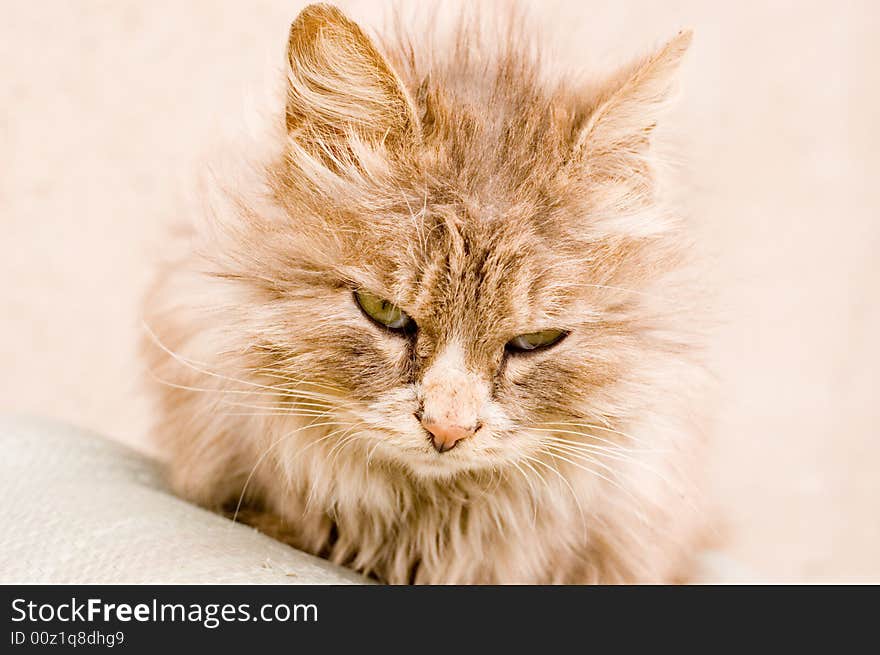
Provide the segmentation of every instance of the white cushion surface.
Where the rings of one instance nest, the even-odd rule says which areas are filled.
[[[114,442],[65,425],[35,419],[0,418],[0,583],[242,583],[337,584],[367,582],[364,578],[271,539],[246,526],[232,522],[174,497],[165,486],[157,463]]]

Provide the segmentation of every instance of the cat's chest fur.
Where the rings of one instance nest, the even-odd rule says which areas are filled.
[[[569,511],[540,510],[511,490],[499,494],[497,489],[491,500],[484,493],[471,495],[454,493],[426,495],[423,490],[411,490],[411,497],[396,505],[367,507],[371,503],[362,499],[348,503],[337,498],[317,498],[313,492],[295,493],[282,498],[273,497],[270,515],[250,517],[255,526],[296,547],[391,584],[498,583],[502,581],[524,583],[574,582],[575,571],[569,571],[573,549],[587,550],[586,533],[572,540],[572,530],[564,524]]]
[[[673,581],[686,575],[688,547],[696,535],[685,529],[672,535],[657,532],[656,526],[676,515],[680,526],[684,515],[681,498],[662,492],[651,500],[634,498],[631,492],[600,482],[574,488],[560,477],[545,476],[543,486],[530,486],[508,476],[458,480],[425,485],[387,469],[365,467],[360,461],[334,462],[332,470],[321,470],[322,456],[316,455],[314,463],[305,458],[295,484],[280,494],[270,466],[254,485],[273,489],[261,499],[262,511],[241,513],[240,519],[297,548],[390,584],[454,584],[568,584]]]

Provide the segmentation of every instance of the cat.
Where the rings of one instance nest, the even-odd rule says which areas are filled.
[[[170,482],[180,496],[263,529],[290,544],[388,583],[639,583],[684,581],[703,531],[701,456],[708,431],[698,294],[687,223],[668,201],[653,131],[669,100],[692,33],[683,31],[652,53],[597,81],[553,71],[538,55],[522,22],[508,21],[496,35],[464,17],[447,44],[404,34],[374,39],[333,5],[315,4],[304,9],[290,27],[284,93],[258,154],[235,175],[209,178],[203,212],[184,229],[184,250],[164,264],[146,298],[144,349],[157,401],[156,441],[168,460]]]

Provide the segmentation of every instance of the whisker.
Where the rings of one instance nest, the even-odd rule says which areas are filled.
[[[601,446],[581,440],[572,440],[550,435],[544,435],[544,440],[565,444],[578,449],[598,453],[607,452],[611,453],[632,454],[654,454],[667,453],[671,451],[661,449],[651,449],[631,448],[623,446]]]
[[[323,383],[319,383],[314,381],[292,376],[289,371],[280,368],[270,367],[256,367],[258,368],[248,369],[252,373],[284,380],[297,384],[301,384],[313,387],[335,391],[341,393],[347,393],[346,389]]]
[[[548,446],[549,449],[554,451],[557,457],[562,460],[567,462],[571,465],[599,478],[621,491],[635,501],[637,506],[642,502],[628,489],[617,481],[604,475],[593,469],[568,459],[565,455],[572,455],[563,451],[555,450],[552,446]],[[586,456],[581,456],[578,459],[600,466],[612,475],[616,474],[616,471],[612,468],[600,461]],[[644,515],[639,511],[639,517],[642,521],[646,521]]]
[[[654,476],[679,496],[688,497],[681,486],[675,483],[671,479],[643,460],[632,456],[632,454],[652,453],[667,453],[671,451],[665,450],[611,449],[580,443],[572,445],[568,443],[559,443],[559,439],[551,438],[556,447],[564,449],[574,458],[589,452],[597,456],[604,456],[616,461],[634,464]],[[696,507],[690,500],[691,507]],[[560,440],[566,442],[568,440]]]
[[[326,425],[339,425],[335,422],[330,422],[326,424],[322,423],[305,425],[287,434],[270,444],[257,460],[246,479],[245,483],[243,487],[232,519],[233,524],[236,520],[248,487],[253,476],[259,466],[274,448],[279,444],[306,429],[311,428],[322,427]]]
[[[203,387],[196,387],[172,382],[159,377],[150,369],[148,372],[155,382],[159,383],[172,388],[189,391],[200,392],[214,394],[218,393],[235,394],[241,394],[259,396],[266,396],[277,397],[278,393],[272,393],[264,391],[247,390],[239,389],[207,388]]]
[[[258,389],[267,390],[274,392],[280,395],[293,395],[294,391],[304,396],[331,398],[325,394],[317,394],[316,392],[304,390],[295,390],[276,385],[266,385],[247,380],[244,380],[221,374],[209,370],[203,365],[199,366],[195,365],[192,361],[174,352],[164,345],[155,333],[149,326],[146,321],[142,321],[143,326],[157,346],[178,362],[191,369],[199,373],[221,380],[251,387]]]
[[[324,414],[339,408],[329,405],[318,403],[295,401],[274,403],[256,404],[228,401],[223,400],[223,404],[227,406],[254,409],[283,410],[293,410],[302,409],[306,411],[312,411],[325,410]],[[308,409],[310,408],[318,408],[316,409]]]
[[[534,467],[530,462],[528,457],[523,457],[523,465],[525,466],[534,473],[545,487],[549,485],[546,480],[540,472],[536,469]]]
[[[516,461],[511,461],[511,463],[519,472],[522,475],[528,486],[530,491],[529,497],[531,502],[533,511],[532,514],[532,527],[536,526],[537,522],[537,514],[536,491],[529,477],[517,463]]]
[[[265,412],[223,412],[222,415],[228,417],[289,417],[312,418],[320,418],[329,415],[326,413],[306,413],[284,412],[274,412],[269,411]]]
[[[619,430],[613,429],[608,426],[589,423],[567,422],[546,422],[544,423],[537,423],[533,425],[556,425],[577,427],[598,429],[607,432],[613,433],[627,438],[637,443],[648,443],[644,440]]]
[[[382,442],[381,440],[377,440],[376,444],[373,447],[368,453],[366,463],[368,469],[371,464],[372,458],[376,450],[381,446]]]
[[[619,443],[606,438],[600,437],[592,433],[575,430],[566,430],[555,428],[550,428],[542,427],[540,428],[526,428],[532,430],[537,430],[552,433],[568,434],[573,436],[576,435],[589,438],[593,440],[608,444],[617,448],[622,447]],[[628,437],[629,435],[618,433]]]
[[[284,397],[291,397],[295,399],[296,395],[287,390],[280,390],[277,392],[237,389],[212,388],[198,387],[176,383],[160,378],[152,371],[147,371],[155,382],[173,388],[187,391],[214,394],[234,394],[261,397],[265,396],[273,398]],[[343,407],[354,406],[354,403],[340,403],[336,406]],[[229,402],[222,398],[218,398],[219,403]],[[287,401],[279,401],[275,404],[289,402]],[[299,401],[288,401],[293,404]]]
[[[554,467],[538,458],[534,458],[528,455],[523,455],[524,458],[538,464],[543,466],[553,472],[565,485],[571,494],[577,508],[581,517],[582,523],[584,530],[587,528],[586,517],[579,499],[576,493],[567,478],[558,470]]]
[[[359,436],[356,434],[349,436],[350,432],[360,426],[353,424],[346,429],[338,431],[341,435],[338,443],[333,446],[328,457],[332,454],[335,449],[339,448],[338,453],[341,453],[345,446],[350,440]],[[319,475],[313,479],[303,510],[304,514],[308,513],[316,491],[322,479]],[[329,466],[322,470],[332,470],[335,463],[335,457]],[[343,446],[340,448],[340,443]]]

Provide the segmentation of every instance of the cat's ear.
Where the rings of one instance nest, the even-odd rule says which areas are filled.
[[[577,136],[575,146],[576,152],[588,160],[594,160],[605,154],[620,156],[625,154],[642,155],[649,147],[651,133],[674,88],[679,65],[692,40],[692,31],[686,30],[681,32],[654,53],[621,70],[595,92],[591,110]]]
[[[353,133],[367,140],[387,143],[416,137],[419,131],[417,115],[412,101],[401,80],[362,29],[333,5],[313,4],[305,8],[291,25],[288,42],[289,82],[287,92],[286,119],[288,132],[305,139],[318,138],[325,142]]]

